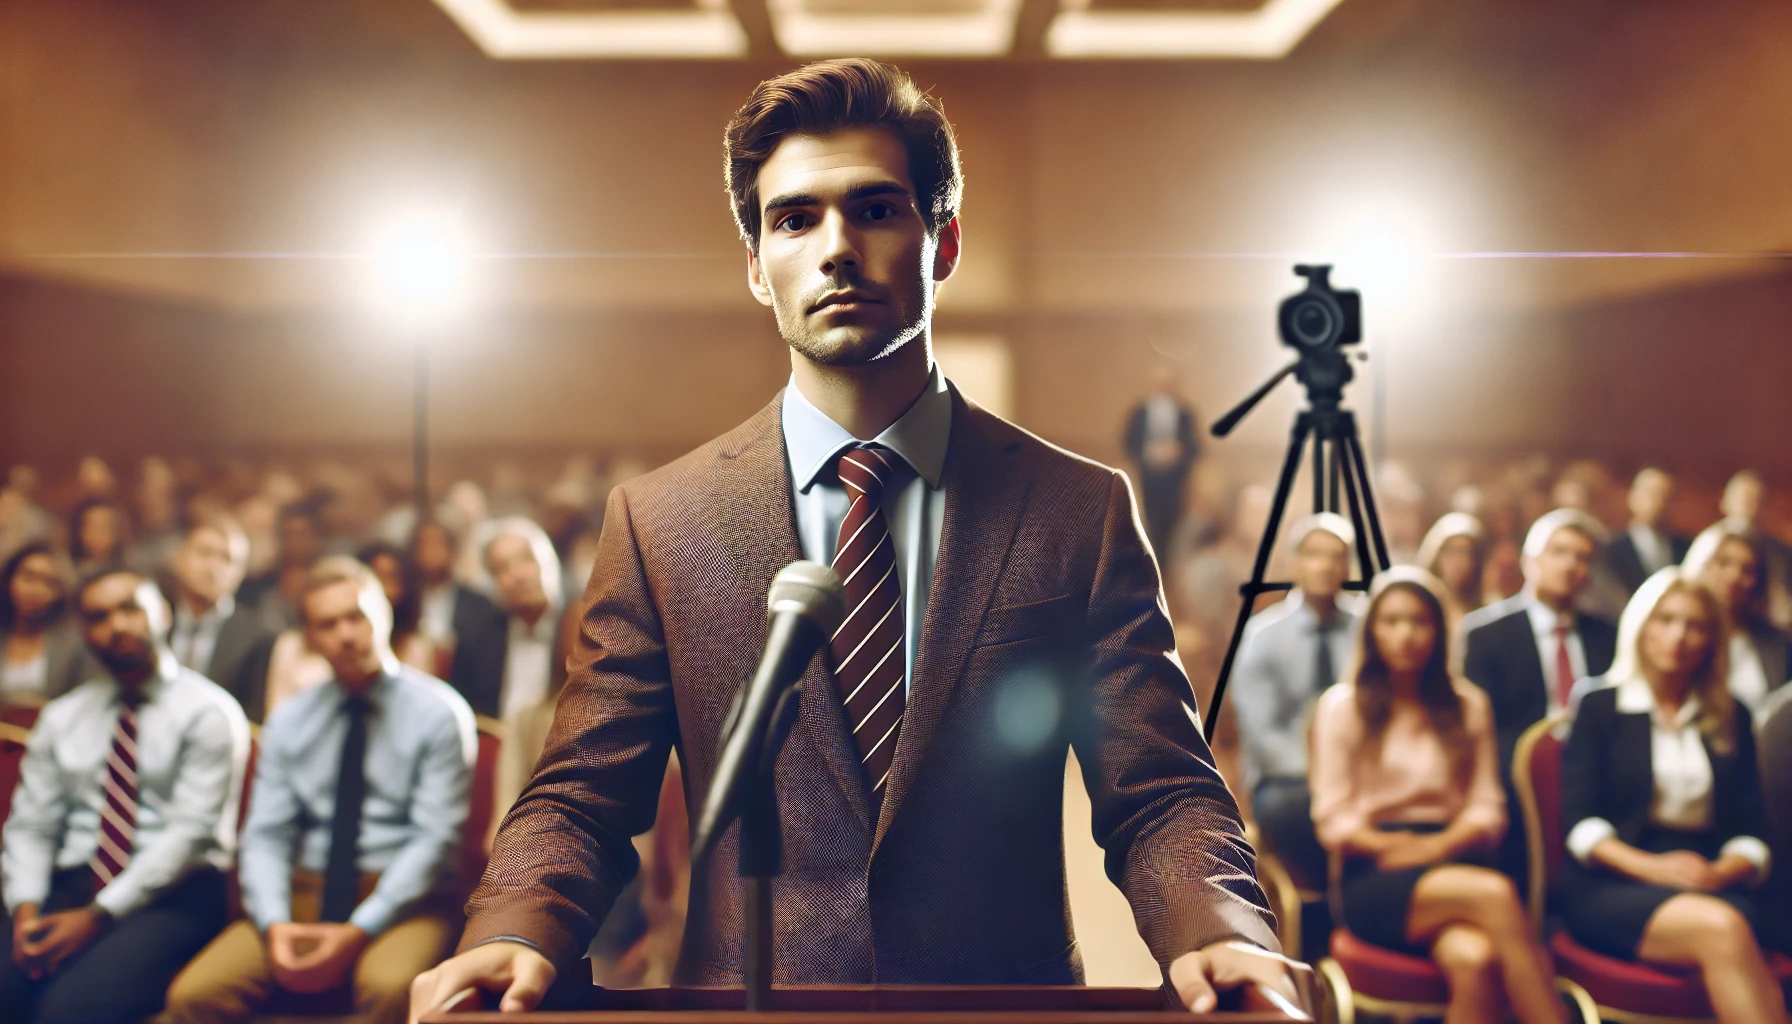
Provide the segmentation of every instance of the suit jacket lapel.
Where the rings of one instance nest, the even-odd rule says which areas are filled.
[[[1025,505],[1030,482],[1014,479],[1015,467],[1006,463],[1019,446],[990,435],[995,418],[967,402],[954,388],[951,436],[941,480],[945,492],[942,530],[916,662],[895,754],[873,841],[873,856],[914,781],[935,730],[964,671],[975,635],[988,608]]]
[[[711,506],[719,510],[719,531],[734,564],[730,588],[737,596],[733,604],[746,619],[748,636],[764,636],[765,596],[776,573],[802,557],[792,503],[792,487],[781,427],[782,392],[752,423],[761,429],[741,431],[741,447],[724,447]],[[829,770],[854,809],[859,826],[868,831],[871,825],[866,787],[851,735],[825,657],[816,657],[803,677],[798,720],[809,732]],[[755,650],[743,669],[749,675],[757,659]],[[732,688],[745,679],[745,675],[726,684]]]

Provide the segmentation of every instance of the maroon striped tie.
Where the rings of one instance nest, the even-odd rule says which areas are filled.
[[[885,782],[893,760],[905,704],[906,636],[894,547],[881,506],[884,488],[901,459],[891,450],[879,445],[861,445],[840,454],[837,473],[852,502],[841,524],[833,567],[843,579],[847,616],[829,644],[836,679],[869,782],[873,813],[880,806]]]
[[[90,863],[98,890],[108,884],[130,863],[134,842],[138,800],[137,763],[137,725],[135,708],[127,704],[122,706],[111,749],[106,758],[106,774],[104,782],[105,803],[102,807],[98,847]]]

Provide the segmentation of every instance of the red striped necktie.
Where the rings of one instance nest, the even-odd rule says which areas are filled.
[[[894,546],[881,505],[885,486],[901,463],[900,456],[880,445],[866,444],[845,450],[838,459],[838,474],[851,502],[840,528],[833,566],[845,582],[847,616],[829,644],[836,680],[866,774],[874,816],[879,806],[895,752],[905,705],[906,635]]]
[[[107,886],[130,862],[134,845],[138,802],[137,757],[137,709],[132,703],[121,705],[112,745],[106,759],[106,773],[103,785],[105,801],[101,811],[99,843],[90,865],[95,876],[96,890]]]

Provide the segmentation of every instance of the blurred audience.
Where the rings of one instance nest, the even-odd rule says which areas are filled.
[[[1731,696],[1749,708],[1750,712],[1758,715],[1771,693],[1784,687],[1792,670],[1792,638],[1769,620],[1766,612],[1768,585],[1763,549],[1757,532],[1739,529],[1733,521],[1726,519],[1705,529],[1693,542],[1683,564],[1686,574],[1710,586],[1723,603],[1726,636],[1727,688]]]
[[[381,540],[363,546],[355,557],[374,571],[392,608],[393,620],[391,646],[401,662],[431,675],[442,674],[435,647],[423,636],[420,626],[423,594],[422,579],[413,562],[402,548],[388,541]]]
[[[562,643],[560,564],[545,533],[530,519],[516,516],[494,519],[481,526],[477,545],[504,612],[502,675],[498,692],[481,694],[476,703],[495,708],[505,728],[505,747],[495,780],[495,806],[508,808],[525,786],[544,747],[558,693],[566,675],[565,647]]]
[[[397,664],[390,647],[393,614],[381,582],[367,566],[344,556],[321,559],[309,572],[298,596],[308,642],[330,665],[332,679],[283,703],[264,728],[238,870],[248,920],[239,920],[202,951],[171,985],[165,1021],[243,1022],[290,999],[342,989],[358,1015],[377,1024],[399,1024],[406,1019],[410,981],[450,953],[462,923],[453,888],[454,855],[466,817],[476,744],[472,712],[450,686]]]
[[[1512,881],[1486,865],[1506,826],[1506,805],[1496,758],[1492,710],[1483,691],[1451,675],[1443,589],[1427,572],[1401,566],[1377,577],[1364,616],[1352,678],[1321,695],[1313,720],[1312,812],[1320,843],[1343,861],[1336,896],[1344,924],[1366,942],[1434,960],[1449,980],[1449,1021],[1498,1022],[1509,1014],[1525,1024],[1560,1024],[1563,1017],[1548,956],[1533,940],[1527,915]]]
[[[1425,535],[1418,549],[1415,563],[1438,579],[1444,589],[1446,614],[1452,638],[1460,638],[1459,626],[1464,616],[1485,606],[1485,530],[1480,520],[1468,512],[1452,511],[1439,518]]]
[[[479,714],[496,718],[500,712],[497,700],[504,672],[504,616],[489,597],[463,582],[455,572],[461,561],[461,538],[442,515],[422,522],[412,534],[409,553],[421,581],[419,632],[438,654],[436,674],[455,686]]]
[[[1562,801],[1570,859],[1558,890],[1569,928],[1579,942],[1605,955],[1700,971],[1718,1020],[1726,1024],[1784,1024],[1787,1015],[1779,983],[1765,962],[1758,937],[1765,922],[1753,888],[1769,871],[1765,813],[1749,712],[1726,688],[1723,600],[1706,582],[1671,567],[1649,578],[1625,610],[1617,660],[1609,674],[1581,700],[1562,758]]]
[[[1767,615],[1780,628],[1792,628],[1792,570],[1792,546],[1765,529],[1761,521],[1767,498],[1766,483],[1759,472],[1746,468],[1732,476],[1725,488],[1721,499],[1720,510],[1726,523],[1738,532],[1754,533],[1758,536],[1767,582]]]
[[[191,957],[223,929],[227,919],[226,876],[235,842],[235,815],[249,743],[248,726],[236,702],[223,690],[170,658],[157,639],[166,625],[167,608],[152,583],[126,569],[101,569],[73,591],[86,643],[104,672],[46,705],[33,731],[0,847],[7,921],[0,933],[0,1019],[17,1022],[134,1021],[161,1010],[167,985]]]
[[[1340,672],[1351,665],[1357,634],[1356,608],[1342,589],[1349,577],[1356,534],[1349,521],[1333,513],[1320,513],[1295,522],[1288,531],[1296,586],[1281,602],[1255,615],[1248,624],[1230,686],[1238,722],[1246,789],[1258,828],[1268,846],[1307,888],[1322,888],[1326,875],[1325,855],[1314,835],[1307,779],[1308,728],[1313,700],[1338,681]]]
[[[11,705],[36,706],[70,691],[87,678],[92,670],[77,627],[67,610],[73,575],[66,558],[47,540],[32,540],[18,547],[0,568],[0,707]]]
[[[69,518],[69,553],[77,572],[86,575],[100,569],[124,565],[124,557],[129,535],[128,521],[122,508],[109,497],[92,497],[78,504]]]
[[[256,608],[268,628],[276,632],[300,625],[298,602],[311,566],[325,551],[325,530],[318,500],[295,502],[281,509],[277,523],[277,553],[274,566],[267,573],[246,581],[241,588],[240,599],[244,604]]]

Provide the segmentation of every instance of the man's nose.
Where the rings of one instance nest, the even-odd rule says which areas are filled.
[[[856,233],[851,230],[846,218],[840,211],[831,210],[823,214],[820,226],[820,235],[822,242],[822,272],[830,275],[839,273],[846,268],[857,269],[860,262]]]

